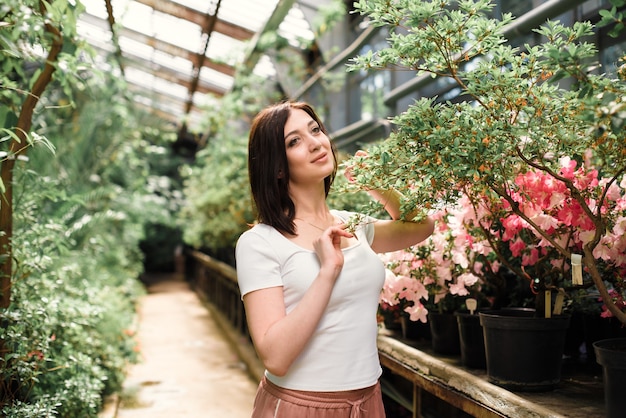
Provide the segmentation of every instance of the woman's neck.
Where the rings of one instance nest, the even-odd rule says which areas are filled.
[[[292,190],[290,194],[295,207],[295,216],[302,219],[313,219],[326,220],[332,216],[326,202],[324,190],[313,191],[309,190]]]

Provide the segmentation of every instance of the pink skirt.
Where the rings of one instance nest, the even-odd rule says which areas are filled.
[[[385,418],[381,389],[379,383],[370,387],[356,390],[332,392],[319,392],[292,390],[279,387],[269,381],[264,377],[260,383],[255,400],[252,418]]]

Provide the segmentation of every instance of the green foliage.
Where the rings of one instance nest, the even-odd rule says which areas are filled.
[[[597,23],[598,27],[603,27],[611,25],[613,26],[609,32],[609,36],[613,37],[617,37],[625,28],[624,23],[624,11],[618,11],[618,8],[622,8],[626,4],[626,0],[611,0],[612,8],[609,10],[600,10],[599,13],[602,19]]]
[[[357,175],[360,183],[384,187],[393,186],[407,192],[410,198],[428,207],[434,207],[442,201],[454,200],[460,190],[470,189],[479,194],[501,190],[506,181],[527,168],[531,162],[547,170],[555,170],[560,157],[566,155],[581,158],[590,147],[596,151],[604,176],[618,175],[626,164],[626,154],[619,152],[623,147],[624,84],[592,73],[590,69],[596,51],[594,46],[581,40],[592,33],[592,25],[578,21],[571,28],[550,21],[538,31],[547,41],[537,46],[526,45],[523,51],[507,45],[501,34],[502,27],[511,21],[510,15],[499,21],[488,17],[493,6],[487,0],[458,2],[456,9],[448,8],[448,1],[418,2],[363,1],[358,4],[361,12],[369,15],[375,24],[403,28],[390,36],[389,47],[355,59],[353,68],[383,68],[394,66],[449,79],[462,89],[461,95],[471,100],[458,103],[441,102],[436,98],[421,98],[405,112],[393,119],[399,130],[372,152],[371,166]],[[604,108],[606,113],[598,120],[596,112]]]
[[[23,194],[16,207],[14,247],[14,257],[17,261],[13,286],[13,301],[8,309],[0,312],[3,325],[0,336],[10,353],[5,357],[0,372],[5,396],[10,393],[13,400],[1,409],[6,416],[22,416],[35,410],[40,403],[45,403],[51,410],[41,408],[41,416],[51,416],[50,411],[65,417],[94,417],[99,410],[102,396],[120,389],[126,364],[137,359],[132,331],[136,298],[144,291],[136,278],[141,271],[141,256],[134,248],[140,235],[140,225],[133,226],[136,221],[111,208],[118,206],[121,210],[125,203],[119,194],[112,199],[105,195],[97,199],[93,196],[75,197],[66,203],[67,193],[60,188],[57,181],[43,178],[31,171],[23,171],[19,176],[19,185],[28,185],[29,193]],[[75,216],[81,211],[89,212],[92,216]]]
[[[0,84],[0,104],[7,107],[15,114],[19,114],[19,109],[42,68],[45,62],[40,54],[49,50],[52,38],[46,29],[46,24],[56,25],[63,21],[63,36],[66,46],[57,64],[68,71],[58,73],[57,78],[64,87],[66,94],[71,91],[70,85],[75,75],[72,71],[82,66],[75,48],[79,43],[76,37],[76,21],[84,9],[80,2],[57,0],[42,2],[38,0],[5,0],[0,7]]]
[[[0,339],[6,352],[0,359],[0,415],[10,417],[97,417],[103,397],[120,389],[127,365],[137,360],[137,347],[134,338],[135,303],[144,290],[138,279],[143,270],[143,254],[139,246],[150,230],[145,225],[165,225],[173,229],[178,226],[172,214],[179,209],[182,197],[175,174],[180,161],[172,154],[169,144],[176,138],[173,128],[134,109],[127,88],[115,75],[99,72],[75,35],[76,18],[83,8],[79,3],[57,0],[45,2],[7,0],[0,5],[0,66],[0,164],[11,156],[7,144],[18,139],[14,129],[27,92],[41,70],[50,44],[50,36],[44,29],[45,23],[62,23],[64,47],[57,63],[64,71],[56,71],[33,116],[31,132],[25,132],[26,140],[34,147],[16,161],[13,178],[13,254],[12,297],[10,307],[0,310]]]
[[[252,205],[247,179],[247,155],[245,144],[240,141],[231,141],[225,144],[214,142],[197,155],[198,159],[202,159],[204,166],[198,167],[189,167],[186,172],[185,193],[189,203],[180,211],[185,223],[184,236],[185,242],[197,248],[208,248],[215,250],[224,247],[233,246],[239,234],[246,229],[246,225],[254,220]]]
[[[340,0],[334,0],[326,4],[319,5],[318,14],[312,23],[312,27],[315,34],[315,40],[330,30],[346,16],[346,4]]]
[[[183,238],[186,243],[194,247],[215,250],[227,247],[233,247],[238,237],[255,218],[248,184],[247,161],[247,136],[250,123],[255,114],[268,104],[280,99],[271,90],[264,88],[264,81],[255,76],[239,79],[237,90],[223,98],[221,106],[205,111],[208,124],[206,128],[208,145],[197,154],[195,163],[186,167],[183,171],[186,204],[181,211],[181,222],[184,226]]]
[[[569,250],[556,246],[549,233],[519,210],[514,198],[516,193],[521,193],[514,183],[516,176],[535,169],[564,184],[599,232],[584,246],[585,266],[591,273],[595,285],[602,291],[602,279],[592,252],[605,231],[612,228],[616,215],[593,209],[602,205],[606,197],[566,179],[560,173],[562,159],[569,158],[598,169],[600,175],[610,183],[619,182],[626,171],[625,133],[624,124],[626,113],[624,67],[618,70],[618,80],[597,72],[596,46],[586,41],[593,33],[593,24],[578,21],[569,27],[550,21],[535,31],[546,41],[538,45],[510,46],[502,33],[503,27],[513,20],[509,14],[498,20],[492,18],[493,4],[486,0],[440,1],[398,1],[370,0],[358,2],[358,9],[371,18],[373,24],[390,26],[389,47],[355,58],[352,69],[396,68],[415,71],[417,76],[431,76],[459,90],[460,102],[451,102],[433,98],[421,98],[393,120],[397,129],[386,141],[370,150],[370,158],[355,171],[357,182],[364,187],[397,188],[407,196],[407,207],[435,208],[457,200],[462,192],[477,202],[484,202],[494,214],[494,219],[502,219],[514,213],[533,226],[533,232],[551,243],[566,261],[570,255]],[[609,15],[616,21],[622,19],[615,9],[603,14],[606,24]],[[484,231],[496,241],[499,235],[494,231]],[[503,200],[508,209],[500,211]]]

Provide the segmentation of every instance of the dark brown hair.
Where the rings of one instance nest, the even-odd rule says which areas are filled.
[[[295,215],[295,206],[289,195],[289,181],[290,177],[286,153],[284,134],[284,128],[293,108],[304,111],[312,117],[314,121],[318,123],[322,132],[328,136],[328,132],[312,107],[308,103],[286,101],[267,107],[257,114],[253,120],[249,136],[248,153],[248,169],[251,191],[254,203],[256,207],[258,221],[269,225],[284,233],[295,235],[295,226],[293,222]],[[324,179],[326,197],[337,172],[337,160],[335,147],[331,140],[331,146],[334,162],[334,169],[331,175]]]

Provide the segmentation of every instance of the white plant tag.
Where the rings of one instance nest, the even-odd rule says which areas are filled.
[[[582,270],[582,254],[572,254],[571,258],[572,268],[572,285],[583,285]]]
[[[561,315],[563,307],[565,296],[565,292],[563,288],[559,288],[558,293],[556,297],[555,304],[553,310],[553,315]]]
[[[471,314],[473,315],[477,307],[477,303],[476,299],[472,298],[468,298],[467,300],[466,298],[466,305]]]

